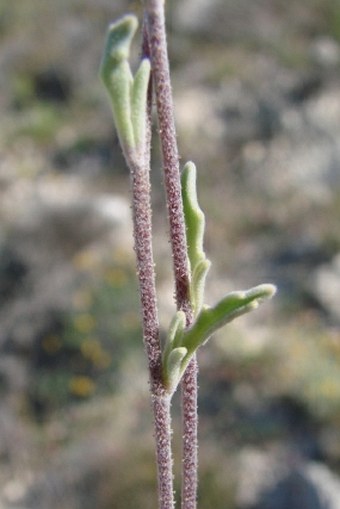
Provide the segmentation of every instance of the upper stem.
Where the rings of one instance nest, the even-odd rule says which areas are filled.
[[[172,249],[175,278],[176,297],[178,308],[183,310],[189,314],[190,307],[189,294],[189,272],[187,254],[187,247],[181,191],[179,160],[174,115],[174,111],[171,86],[165,27],[164,5],[162,0],[145,0],[149,38],[151,63],[156,96],[159,130],[162,153],[169,222],[170,226],[170,237]]]

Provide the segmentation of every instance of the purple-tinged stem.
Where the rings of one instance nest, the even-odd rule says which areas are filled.
[[[171,242],[173,255],[173,263],[175,275],[176,297],[178,307],[186,311],[190,309],[189,296],[189,277],[186,242],[186,236],[182,202],[178,151],[174,118],[174,114],[166,39],[163,0],[145,0],[150,49],[151,64],[156,96],[159,129],[163,160],[163,167],[164,171]]]
[[[189,293],[189,271],[185,225],[181,192],[179,158],[177,143],[167,47],[165,24],[164,0],[145,0],[145,8],[149,38],[151,65],[156,95],[159,127],[164,170],[171,243],[172,249],[177,307],[185,312],[188,327],[192,322],[193,318]],[[197,469],[198,465],[197,452],[198,447],[197,434],[198,421],[197,412],[197,362],[195,356],[188,367],[182,381],[183,442],[182,455],[182,509],[195,509],[197,496]]]
[[[154,418],[154,423],[156,446],[156,455],[158,474],[159,509],[174,509],[174,506],[171,439],[172,433],[171,427],[170,398],[162,383],[162,365],[156,292],[152,240],[152,230],[150,192],[149,167],[146,163],[148,158],[144,155],[144,162],[136,161],[133,154],[128,158],[132,181],[134,244],[137,261],[137,269],[140,291],[140,295],[143,323],[143,337],[149,365],[150,388]]]
[[[182,383],[182,423],[183,433],[182,456],[182,470],[183,474],[182,485],[182,509],[195,509],[197,504],[198,467],[198,452],[197,429],[198,424],[197,405],[197,395],[198,387],[197,382],[198,368],[196,356],[194,356],[187,368],[183,376]]]
[[[141,306],[142,310],[143,330],[144,341],[149,364],[152,386],[161,380],[161,351],[159,333],[159,325],[156,294],[152,242],[151,218],[150,195],[150,187],[148,171],[144,164],[134,162],[131,157],[129,163],[132,183],[132,195],[133,201],[132,205],[133,215],[134,241],[134,248],[137,260],[137,273],[139,282]]]
[[[152,397],[155,428],[156,454],[158,478],[159,509],[174,509],[175,505],[173,487],[173,465],[171,443],[171,438],[172,434],[170,417],[171,413],[171,398],[169,394],[164,394],[162,390],[159,394],[155,393]]]
[[[162,367],[158,312],[156,290],[153,252],[152,243],[152,224],[150,175],[151,132],[152,88],[152,80],[150,79],[148,90],[145,141],[145,151],[143,155],[143,161],[136,159],[134,153],[129,157],[132,185],[133,205],[134,245],[137,261],[137,268],[140,290],[141,307],[143,318],[143,337],[149,365],[150,388],[154,420],[154,433],[156,445],[156,458],[158,478],[158,489],[159,509],[174,509],[173,474],[173,465],[171,443],[172,432],[171,425],[170,398],[164,388],[162,381]],[[149,47],[147,33],[144,25],[143,29],[142,58],[149,58]]]

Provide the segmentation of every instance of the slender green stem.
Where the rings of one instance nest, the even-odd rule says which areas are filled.
[[[189,284],[190,280],[185,225],[181,192],[179,161],[174,115],[165,26],[164,0],[144,0],[149,38],[151,65],[156,96],[159,128],[162,152],[170,231],[170,239],[172,248],[177,308],[185,311],[187,327],[192,324],[193,316],[189,293]],[[182,455],[182,509],[195,509],[197,494],[197,427],[198,423],[197,410],[197,364],[195,355],[187,369],[182,382],[183,442]]]

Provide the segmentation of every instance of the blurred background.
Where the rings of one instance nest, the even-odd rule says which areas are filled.
[[[274,300],[225,328],[200,350],[200,481],[199,506],[203,509],[315,509],[340,507],[340,170],[340,0],[167,0],[167,17],[178,135],[182,164],[191,158],[198,166],[200,203],[207,217],[206,251],[213,264],[207,285],[207,301],[213,304],[223,293],[265,282],[276,283],[280,291]],[[0,509],[131,509],[136,507],[157,508],[151,415],[141,331],[130,218],[129,178],[113,126],[109,103],[97,76],[107,25],[126,11],[142,15],[138,0],[24,0],[20,2],[0,0],[0,324]],[[152,170],[156,264],[162,326],[165,331],[174,312],[173,287],[158,144],[155,138]],[[180,469],[180,433],[178,394],[173,401],[176,471]],[[137,62],[137,40],[132,61]]]

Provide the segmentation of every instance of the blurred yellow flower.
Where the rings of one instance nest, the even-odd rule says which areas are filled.
[[[87,397],[93,394],[93,393],[95,389],[95,384],[92,379],[86,376],[76,376],[72,377],[69,383],[69,389],[71,393],[77,396],[82,397]]]
[[[81,351],[84,357],[93,363],[96,368],[103,369],[108,368],[112,360],[111,355],[107,351],[103,349],[101,343],[96,339],[87,339],[82,343],[81,347]]]
[[[90,358],[99,351],[101,351],[101,347],[100,342],[96,339],[86,339],[81,345],[81,351],[84,357],[89,358]]]
[[[96,324],[96,322],[94,316],[88,313],[82,313],[80,314],[75,316],[74,319],[74,326],[78,331],[83,333],[87,333],[91,332],[94,328]]]

